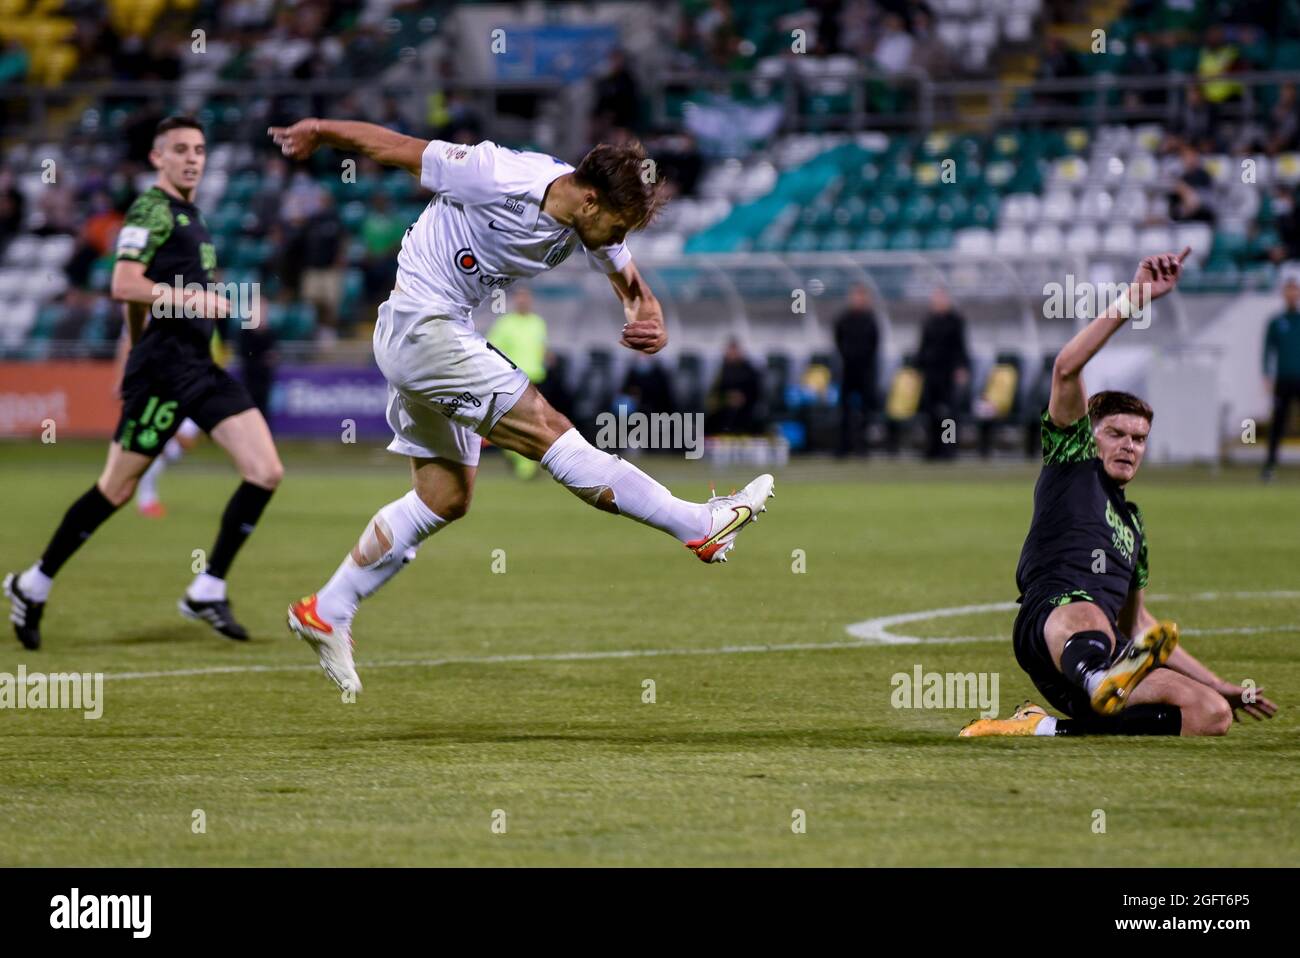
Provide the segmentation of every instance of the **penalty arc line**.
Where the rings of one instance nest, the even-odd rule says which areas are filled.
[[[698,656],[854,649],[885,645],[1010,641],[1010,634],[994,636],[947,637],[923,637],[898,635],[888,631],[891,626],[932,619],[1016,609],[1014,601],[924,610],[879,617],[848,625],[845,629],[854,639],[836,642],[733,645],[708,648],[655,649],[504,654],[483,656],[455,656],[421,659],[382,660],[357,663],[358,669],[403,668],[430,668],[461,664],[482,665],[543,662],[592,661],[677,656]],[[212,675],[318,671],[318,664],[215,666],[170,670],[106,673],[103,679],[117,681]],[[1271,592],[1208,592],[1182,596],[1160,595],[1151,597],[1153,601],[1212,601],[1217,599],[1268,598],[1300,598],[1300,592],[1275,591]],[[1255,634],[1269,632],[1300,632],[1298,624],[1273,627],[1247,627],[1180,630],[1186,635]]]

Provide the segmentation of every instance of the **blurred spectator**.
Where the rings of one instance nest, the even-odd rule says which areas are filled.
[[[1205,44],[1201,50],[1196,73],[1203,81],[1205,97],[1210,103],[1219,104],[1240,98],[1243,91],[1242,84],[1220,78],[1240,69],[1238,48],[1228,41],[1227,34],[1223,26],[1217,24],[1210,27],[1205,36]]]
[[[115,207],[110,195],[105,190],[96,190],[91,197],[87,218],[83,226],[77,246],[65,269],[71,284],[75,286],[88,286],[90,273],[94,263],[114,249],[117,233],[124,219],[123,213]]]
[[[534,311],[531,290],[522,286],[511,295],[512,309],[495,320],[485,336],[490,345],[503,354],[535,384],[542,382],[546,375],[545,361],[547,338],[547,327],[544,319]],[[539,463],[506,449],[505,454],[518,479],[531,479],[538,473]]]
[[[885,16],[881,30],[881,34],[875,45],[872,55],[876,67],[885,73],[895,75],[907,70],[911,64],[915,42],[907,30],[903,18],[895,13],[890,13]]]
[[[1169,195],[1169,217],[1176,222],[1198,221],[1213,224],[1217,218],[1210,198],[1213,185],[1212,178],[1202,165],[1199,151],[1193,145],[1185,144],[1180,151],[1182,170]]]
[[[948,78],[954,69],[947,45],[942,42],[936,31],[933,16],[928,9],[921,7],[913,13],[912,34],[915,41],[911,56],[911,66],[931,78],[940,80]]]
[[[0,169],[0,254],[10,240],[23,228],[26,204],[23,194],[17,187],[15,177],[10,169]]]
[[[1271,155],[1300,148],[1300,104],[1297,100],[1297,91],[1294,83],[1287,83],[1280,86],[1276,104],[1269,112],[1268,137],[1265,149]]]
[[[409,224],[393,210],[388,196],[383,192],[379,192],[372,199],[367,213],[361,225],[361,241],[364,252],[361,265],[365,276],[364,292],[367,304],[372,304],[385,298],[394,285],[396,277],[396,257]]]
[[[1217,115],[1215,107],[1207,100],[1201,86],[1197,84],[1189,84],[1185,90],[1182,107],[1171,131],[1181,137],[1185,143],[1204,149],[1214,149],[1217,142]]]
[[[625,53],[620,49],[613,49],[605,69],[595,83],[592,119],[592,138],[595,143],[603,141],[611,129],[617,128],[635,131],[640,130],[640,104],[636,81],[628,66]]]
[[[301,298],[315,306],[321,325],[318,331],[327,341],[337,336],[347,261],[346,257],[347,243],[344,228],[335,208],[332,196],[322,189],[320,197],[320,208],[306,223],[303,241],[303,269],[301,287]]]
[[[678,133],[659,136],[645,143],[647,153],[657,159],[660,175],[666,180],[672,196],[694,196],[703,168],[703,161],[695,139],[689,131],[684,130]]]
[[[931,293],[929,314],[924,322],[916,363],[923,380],[922,408],[928,416],[929,430],[926,456],[930,459],[951,458],[956,455],[956,443],[944,443],[945,420],[951,420],[955,426],[960,390],[966,386],[970,377],[970,359],[968,353],[964,318],[954,310],[950,296],[944,288],[937,288]]]
[[[1300,192],[1300,187],[1293,193],[1289,193],[1280,184],[1272,198],[1272,205],[1279,242],[1269,252],[1269,258],[1276,263],[1288,260],[1300,260]]]
[[[48,236],[64,234],[74,236],[77,232],[77,214],[76,199],[72,189],[63,183],[44,184],[37,201],[34,233],[41,236]]]
[[[1266,480],[1271,478],[1276,467],[1279,444],[1286,427],[1292,401],[1300,403],[1300,278],[1291,275],[1283,287],[1285,309],[1269,322],[1265,336],[1263,362],[1266,387],[1273,395],[1274,405],[1269,437],[1268,453],[1262,476]]]
[[[266,318],[262,303],[258,296],[254,303],[254,311],[250,323],[239,322],[237,346],[241,361],[241,378],[254,403],[266,419],[270,421],[269,399],[274,380],[275,368],[278,362],[275,334]]]
[[[648,414],[676,411],[676,405],[669,377],[657,359],[643,354],[635,354],[623,381],[621,392],[631,403],[634,410]]]
[[[1085,73],[1075,53],[1069,48],[1064,39],[1058,36],[1050,36],[1047,41],[1046,49],[1040,61],[1038,78],[1042,80],[1071,80],[1083,77]],[[1045,98],[1048,102],[1066,106],[1076,105],[1079,101],[1080,94],[1076,92],[1061,91],[1047,94]]]
[[[869,292],[865,286],[856,284],[850,288],[847,307],[835,322],[834,331],[836,347],[840,357],[842,373],[839,398],[840,412],[840,438],[837,454],[866,453],[865,427],[875,409],[879,337],[879,331]]]
[[[710,414],[706,432],[715,435],[739,434],[743,435],[759,433],[762,427],[758,407],[762,386],[761,374],[746,357],[738,341],[732,338],[727,344],[720,369],[709,399]]]
[[[539,390],[548,403],[559,413],[567,418],[572,419],[573,415],[574,396],[567,383],[567,368],[563,357],[548,348],[544,358],[544,378],[539,386]]]

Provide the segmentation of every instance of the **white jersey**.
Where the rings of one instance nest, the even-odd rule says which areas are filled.
[[[577,233],[541,211],[548,184],[575,168],[547,154],[511,150],[487,140],[472,146],[432,140],[423,153],[420,182],[436,195],[405,235],[398,258],[397,281],[407,295],[443,311],[465,315],[495,289],[507,287],[517,279],[530,277],[561,264],[580,243]],[[621,243],[586,252],[592,267],[609,274],[620,270],[632,259],[625,244]]]

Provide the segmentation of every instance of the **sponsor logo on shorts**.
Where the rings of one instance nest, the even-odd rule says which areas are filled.
[[[451,417],[463,406],[470,405],[476,408],[482,408],[482,403],[478,398],[467,392],[451,398],[438,400],[440,408],[444,415]]]

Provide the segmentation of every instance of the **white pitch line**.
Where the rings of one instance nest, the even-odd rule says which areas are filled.
[[[865,644],[893,645],[926,643],[935,644],[998,641],[1010,638],[1009,628],[1006,635],[988,636],[925,637],[895,634],[890,627],[915,622],[973,614],[1016,610],[1016,602],[967,605],[882,616],[849,625],[845,631]],[[1205,592],[1182,595],[1154,595],[1147,597],[1150,602],[1187,601],[1214,601],[1222,599],[1300,599],[1300,592],[1281,590],[1255,592]],[[1187,635],[1232,634],[1254,634],[1240,629],[1218,630],[1180,630]],[[1283,626],[1272,631],[1296,631],[1293,626]],[[1256,631],[1270,631],[1262,628]]]
[[[500,664],[567,661],[582,661],[687,655],[719,655],[795,651],[815,651],[864,647],[865,643],[856,640],[824,643],[792,643],[761,645],[738,645],[702,648],[589,651],[434,658],[424,659],[383,660],[357,663],[358,670],[407,667],[437,667],[459,664]],[[281,665],[216,666],[164,671],[113,673],[105,674],[105,680],[126,680],[226,674],[316,671],[320,667],[315,664]]]
[[[854,637],[854,641],[737,645],[703,648],[622,650],[508,654],[420,659],[383,660],[357,663],[358,670],[421,667],[429,668],[460,664],[482,665],[542,662],[591,661],[676,656],[697,656],[853,649],[883,645],[1010,641],[1010,635],[959,637],[924,637],[897,635],[889,631],[889,626],[976,613],[1015,610],[1016,602],[1002,602],[926,610],[879,617],[847,626],[846,631]],[[104,674],[105,680],[132,680],[212,675],[317,671],[318,664],[213,666],[174,670],[147,671]],[[1220,599],[1267,598],[1300,598],[1300,591],[1222,593],[1208,592],[1182,596],[1159,595],[1150,597],[1152,601],[1211,601]],[[1300,632],[1300,625],[1180,630],[1186,635],[1256,634],[1270,632]]]

